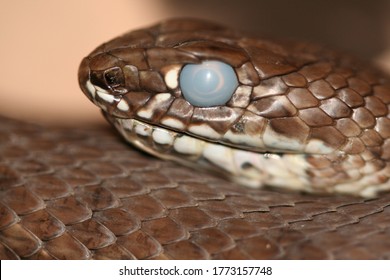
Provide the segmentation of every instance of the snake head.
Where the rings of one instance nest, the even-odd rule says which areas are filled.
[[[292,72],[301,64],[309,61],[312,57],[304,57],[292,62],[287,60],[284,49],[266,41],[258,43],[236,32],[216,24],[197,20],[183,20],[177,19],[167,21],[146,29],[130,32],[101,45],[82,61],[79,70],[79,82],[84,93],[110,117],[141,120],[151,124],[165,127],[201,138],[247,149],[258,150],[286,149],[291,150],[302,149],[304,141],[302,129],[307,129],[296,119],[288,124],[303,128],[295,135],[300,137],[299,142],[289,140],[287,144],[281,144],[276,147],[274,139],[266,139],[265,143],[259,135],[266,129],[270,118],[293,116],[296,112],[295,107],[284,97],[277,97],[287,90],[287,86],[278,78],[264,83],[260,83],[275,76]],[[272,97],[257,104],[255,100],[268,96]]]

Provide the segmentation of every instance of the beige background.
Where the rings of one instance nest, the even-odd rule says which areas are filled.
[[[68,125],[79,123],[90,123],[103,121],[96,107],[85,98],[78,87],[76,74],[80,60],[99,44],[131,29],[147,26],[167,17],[176,16],[190,16],[208,18],[247,30],[254,34],[264,34],[279,37],[287,37],[319,42],[334,47],[350,51],[366,59],[373,59],[379,64],[390,69],[390,0],[367,1],[363,0],[333,1],[289,0],[239,0],[226,1],[198,0],[194,1],[172,0],[117,0],[113,1],[101,0],[20,0],[10,1],[0,0],[0,115],[42,123]]]

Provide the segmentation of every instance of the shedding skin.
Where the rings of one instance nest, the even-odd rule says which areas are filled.
[[[251,186],[261,186],[266,185],[310,192],[345,193],[367,197],[376,196],[380,191],[390,189],[390,112],[390,81],[381,72],[347,55],[306,43],[277,41],[247,37],[238,32],[216,24],[195,20],[169,20],[148,28],[127,33],[98,47],[82,61],[79,71],[79,83],[86,96],[102,109],[107,118],[130,143],[157,156],[204,168],[213,168],[241,183]],[[187,102],[182,95],[179,80],[180,71],[186,64],[196,64],[211,60],[221,61],[231,66],[235,71],[239,84],[231,98],[225,105],[210,107],[196,107]],[[138,129],[127,122],[143,123],[151,131],[165,129],[176,135],[165,139],[139,137]],[[189,157],[183,146],[192,144],[194,152]],[[176,141],[181,142],[179,151],[174,149]],[[158,142],[170,142],[162,145]]]

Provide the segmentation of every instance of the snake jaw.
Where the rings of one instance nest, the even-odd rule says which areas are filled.
[[[125,119],[117,118],[106,114],[106,118],[115,126],[120,133],[129,143],[142,150],[157,157],[168,160],[172,160],[191,167],[200,167],[205,170],[215,172],[231,179],[243,185],[254,188],[266,186],[283,187],[282,181],[289,180],[289,189],[300,190],[309,192],[311,191],[309,179],[305,171],[308,165],[303,154],[287,155],[267,153],[257,153],[233,148],[211,142],[153,125],[134,119]],[[284,157],[283,161],[279,160]]]

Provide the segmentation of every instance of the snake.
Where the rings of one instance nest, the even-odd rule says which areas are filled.
[[[241,185],[257,188],[265,186],[314,193],[349,194],[368,198],[390,189],[390,83],[388,77],[374,67],[350,55],[311,43],[282,40],[255,38],[216,23],[195,19],[169,19],[147,28],[131,31],[101,45],[83,59],[79,68],[79,84],[86,96],[102,110],[106,118],[128,142],[152,155],[177,162],[198,169],[210,170],[229,178]]]
[[[99,46],[82,60],[79,70],[79,83],[86,96],[99,107],[106,118],[119,133],[113,133],[112,129],[76,124],[71,127],[44,126],[0,117],[0,259],[336,259],[390,259],[390,205],[389,178],[389,115],[390,89],[388,77],[374,67],[350,55],[310,43],[252,37],[217,24],[195,19],[170,19],[148,28],[132,31]],[[130,149],[126,141],[142,150]]]

